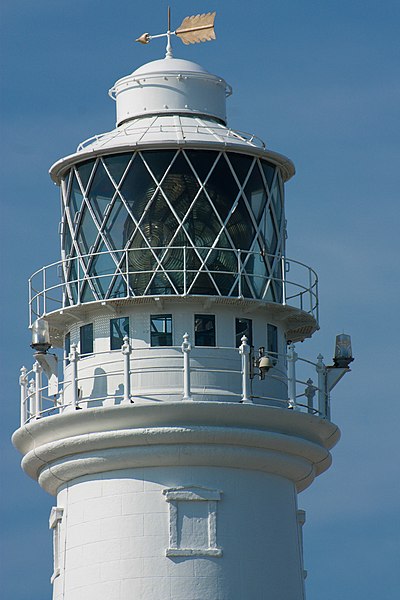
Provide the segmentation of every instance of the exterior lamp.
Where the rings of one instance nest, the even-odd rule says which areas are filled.
[[[49,327],[48,323],[45,319],[39,318],[33,323],[32,328],[32,341],[31,346],[36,352],[41,353],[46,353],[51,346],[50,340]]]
[[[250,376],[252,380],[256,374],[259,376],[261,380],[264,380],[267,373],[270,369],[276,365],[276,359],[272,359],[267,355],[265,355],[265,348],[261,346],[258,350],[258,357],[254,357],[251,361],[251,367],[252,367]],[[258,369],[258,372],[255,370]]]
[[[350,363],[354,360],[352,353],[351,336],[343,333],[336,336],[334,360],[334,367],[339,368],[348,368]]]

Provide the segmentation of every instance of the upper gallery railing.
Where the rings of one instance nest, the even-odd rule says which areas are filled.
[[[292,306],[308,313],[318,322],[318,278],[315,271],[301,262],[278,255],[223,248],[198,248],[178,246],[134,248],[95,253],[66,258],[39,269],[29,278],[29,294],[30,326],[38,318],[64,308],[99,301],[148,296],[185,296],[192,295],[246,298]]]

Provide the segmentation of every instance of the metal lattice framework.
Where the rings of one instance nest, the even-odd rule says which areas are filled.
[[[255,298],[278,302],[282,301],[283,207],[283,191],[279,168],[266,160],[238,153],[195,149],[191,150],[150,150],[103,156],[72,167],[61,185],[64,210],[62,233],[63,270],[62,277],[67,284],[65,305],[119,297],[171,294],[199,294]]]

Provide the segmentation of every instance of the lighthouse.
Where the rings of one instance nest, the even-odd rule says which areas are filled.
[[[297,496],[331,465],[330,451],[341,435],[330,414],[330,391],[349,369],[352,358],[350,337],[341,333],[336,339],[333,365],[326,365],[321,354],[314,361],[303,358],[295,346],[318,331],[318,277],[312,268],[286,255],[285,184],[295,173],[291,160],[267,148],[257,136],[229,128],[225,101],[233,91],[226,81],[198,64],[172,56],[171,35],[177,34],[186,43],[213,38],[213,14],[186,19],[174,33],[168,25],[166,58],[147,63],[116,82],[109,92],[116,105],[116,128],[79,144],[76,152],[56,162],[49,171],[61,194],[61,258],[35,272],[29,280],[29,303],[34,361],[32,369],[21,368],[21,423],[12,440],[23,456],[22,466],[55,500],[48,521],[53,534],[52,600],[259,600],[304,600],[306,573],[301,536],[306,514],[298,508]],[[148,43],[154,36],[145,33],[138,41]]]

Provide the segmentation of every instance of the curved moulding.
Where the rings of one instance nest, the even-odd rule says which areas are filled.
[[[201,403],[189,402],[169,405],[140,407],[132,406],[90,410],[89,418],[80,411],[48,418],[44,421],[31,424],[17,431],[13,442],[25,454],[22,467],[50,493],[55,494],[60,485],[81,476],[128,468],[160,466],[208,466],[241,468],[261,471],[282,476],[294,482],[298,492],[308,487],[316,476],[326,470],[332,464],[329,449],[337,441],[339,434],[336,425],[308,415],[262,407],[229,405],[209,402]],[[34,429],[36,442],[33,448],[31,435]],[[182,423],[170,426],[176,420]]]

